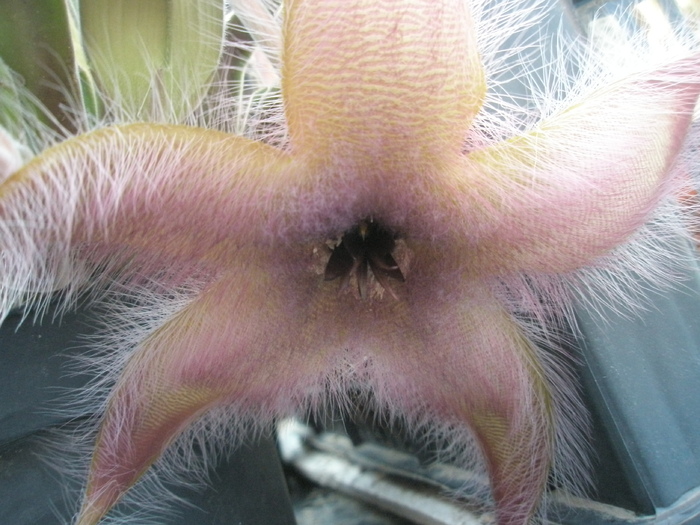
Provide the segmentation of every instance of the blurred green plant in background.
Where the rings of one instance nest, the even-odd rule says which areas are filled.
[[[66,104],[66,88],[74,83],[74,63],[75,35],[71,35],[67,4],[62,0],[3,0],[0,4],[0,55],[1,63],[0,80],[4,98],[13,93],[17,96],[17,82],[25,86],[56,116],[61,115],[61,106]],[[8,125],[6,114],[3,118],[3,124]],[[19,76],[13,76],[9,70],[13,71]],[[17,119],[15,114],[12,118]]]
[[[64,128],[72,133],[85,116],[118,121],[125,118],[158,121],[164,120],[185,122],[210,91],[225,83],[216,81],[226,77],[226,97],[252,95],[248,108],[269,97],[278,98],[280,80],[273,63],[279,55],[279,4],[244,0],[224,4],[218,0],[157,0],[146,2],[138,0],[0,0],[0,100],[3,108],[0,125],[27,144],[27,130],[36,127],[35,118],[54,129]],[[245,117],[239,117],[238,128],[245,125]],[[37,98],[28,97],[27,91]]]

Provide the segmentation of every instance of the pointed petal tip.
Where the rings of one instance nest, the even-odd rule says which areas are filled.
[[[536,129],[468,155],[475,163],[472,174],[483,170],[478,198],[489,197],[488,213],[477,213],[479,201],[466,212],[475,214],[474,219],[465,223],[481,225],[487,233],[481,243],[482,267],[504,266],[517,271],[571,272],[589,266],[627,241],[650,218],[675,179],[677,159],[683,152],[700,92],[700,52],[685,57],[655,64],[584,93],[578,102],[543,120]]]
[[[174,439],[211,404],[212,394],[203,388],[198,391],[186,388],[169,390],[163,386],[162,381],[156,381],[151,377],[152,383],[139,389],[129,385],[115,392],[100,430],[93,454],[88,483],[76,525],[96,525],[130,491]],[[145,400],[154,398],[158,400],[150,403]],[[134,380],[133,374],[129,379]]]
[[[73,525],[98,525],[109,509],[110,505],[101,504],[93,499],[92,501],[86,502],[81,509]]]
[[[231,265],[236,269],[211,286],[148,335],[130,357],[111,395],[94,449],[79,525],[92,525],[116,504],[192,423],[216,407],[227,406],[227,417],[219,420],[222,425],[231,423],[230,415],[236,412],[236,424],[244,422],[242,415],[255,413],[255,424],[261,429],[277,413],[295,402],[289,399],[295,394],[290,385],[298,386],[315,373],[315,363],[322,352],[273,352],[298,339],[294,335],[303,323],[296,315],[290,316],[278,287],[270,284],[271,269],[261,270],[265,257],[253,260],[248,251]],[[184,470],[188,465],[175,456],[166,454],[158,471],[185,477],[197,472]],[[230,435],[209,429],[208,443],[215,447],[225,443],[216,441]],[[277,319],[279,324],[271,326],[270,319]]]

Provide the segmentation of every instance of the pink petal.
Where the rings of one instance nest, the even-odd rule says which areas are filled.
[[[403,345],[387,345],[385,340],[376,339],[376,347],[383,349],[374,355],[376,383],[374,389],[380,399],[410,421],[427,425],[431,432],[449,425],[457,431],[448,433],[450,445],[459,451],[465,431],[471,431],[486,461],[499,525],[525,525],[533,517],[545,490],[554,452],[554,416],[551,394],[535,349],[484,283],[453,283],[449,293],[441,285],[409,295],[412,324],[399,327],[404,333]]]
[[[290,162],[285,154],[266,145],[212,130],[158,125],[136,124],[100,130],[68,140],[42,153],[14,174],[0,186],[0,247],[4,255],[2,269],[4,292],[11,294],[23,290],[50,291],[71,281],[80,282],[80,265],[72,266],[75,257],[88,261],[94,266],[106,264],[102,271],[123,271],[128,262],[141,276],[161,271],[168,266],[190,271],[192,265],[203,264],[211,266],[222,241],[260,239],[273,234],[270,222],[288,196],[286,187]],[[274,224],[284,224],[276,216]],[[165,263],[177,259],[177,265]]]
[[[634,76],[598,90],[577,104],[545,120],[533,130],[492,147],[471,154],[462,168],[464,179],[462,184],[465,234],[478,249],[479,264],[484,267],[551,272],[569,271],[588,264],[623,242],[647,220],[651,211],[668,189],[677,155],[682,148],[700,90],[700,54],[658,69]]]
[[[349,168],[383,166],[385,172],[415,169],[415,163],[435,162],[447,155],[457,155],[472,118],[480,108],[485,90],[485,82],[475,43],[476,34],[466,2],[459,0],[356,0],[339,3],[335,0],[295,0],[286,4],[283,81],[287,117],[293,150],[318,160]]]

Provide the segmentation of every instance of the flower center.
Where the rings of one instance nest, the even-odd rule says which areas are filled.
[[[362,221],[356,226],[343,234],[339,242],[333,249],[324,272],[324,279],[328,281],[341,278],[341,291],[347,287],[352,277],[356,279],[360,297],[365,300],[368,296],[368,285],[372,275],[377,283],[393,297],[399,299],[388,282],[392,279],[404,283],[405,278],[392,254],[396,246],[396,237],[372,219]]]

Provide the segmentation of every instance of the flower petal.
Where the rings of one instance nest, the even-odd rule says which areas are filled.
[[[623,242],[647,220],[651,211],[666,191],[676,158],[683,145],[700,89],[700,54],[630,78],[596,91],[579,103],[544,121],[534,130],[470,155],[462,170],[469,175],[462,184],[465,206],[463,222],[470,228],[466,236],[479,246],[480,264],[485,267],[552,272],[565,272],[588,264]]]
[[[355,0],[339,3],[335,0],[295,0],[287,3],[284,49],[283,88],[292,147],[294,151],[340,165],[376,167],[381,162],[387,172],[405,167],[415,171],[415,162],[435,162],[447,155],[459,153],[472,118],[480,108],[485,91],[485,82],[475,43],[476,38],[467,3],[460,0]]]
[[[108,128],[74,138],[45,151],[16,172],[0,186],[0,218],[3,293],[11,295],[19,290],[50,291],[55,289],[57,276],[74,264],[75,285],[82,285],[79,267],[85,261],[105,271],[125,270],[118,266],[129,261],[134,270],[144,277],[171,267],[189,271],[224,240],[264,242],[265,237],[275,235],[271,220],[287,196],[285,181],[290,162],[283,153],[269,146],[215,131],[195,128],[139,124],[116,128]],[[92,273],[92,284],[100,281]]]
[[[240,250],[229,271],[215,284],[209,287],[144,340],[129,360],[111,396],[96,444],[83,506],[77,525],[96,524],[185,428],[208,409],[218,406],[231,406],[241,430],[254,419],[255,428],[263,428],[281,413],[290,414],[320,382],[319,375],[326,371],[326,342],[321,324],[316,331],[305,332],[306,313],[313,287],[298,296],[290,293],[290,287],[296,291],[298,285],[285,271],[287,254],[281,254],[274,250]]]
[[[431,431],[449,425],[458,432],[449,432],[450,446],[459,451],[465,431],[474,435],[486,461],[499,525],[524,525],[533,516],[545,489],[553,454],[554,419],[550,394],[533,346],[498,302],[486,285],[473,282],[467,287],[457,282],[448,297],[438,299],[423,291],[410,298],[413,324],[408,330],[414,335],[401,348],[384,345],[375,358],[378,380],[375,389],[387,404],[412,420],[427,424]]]

